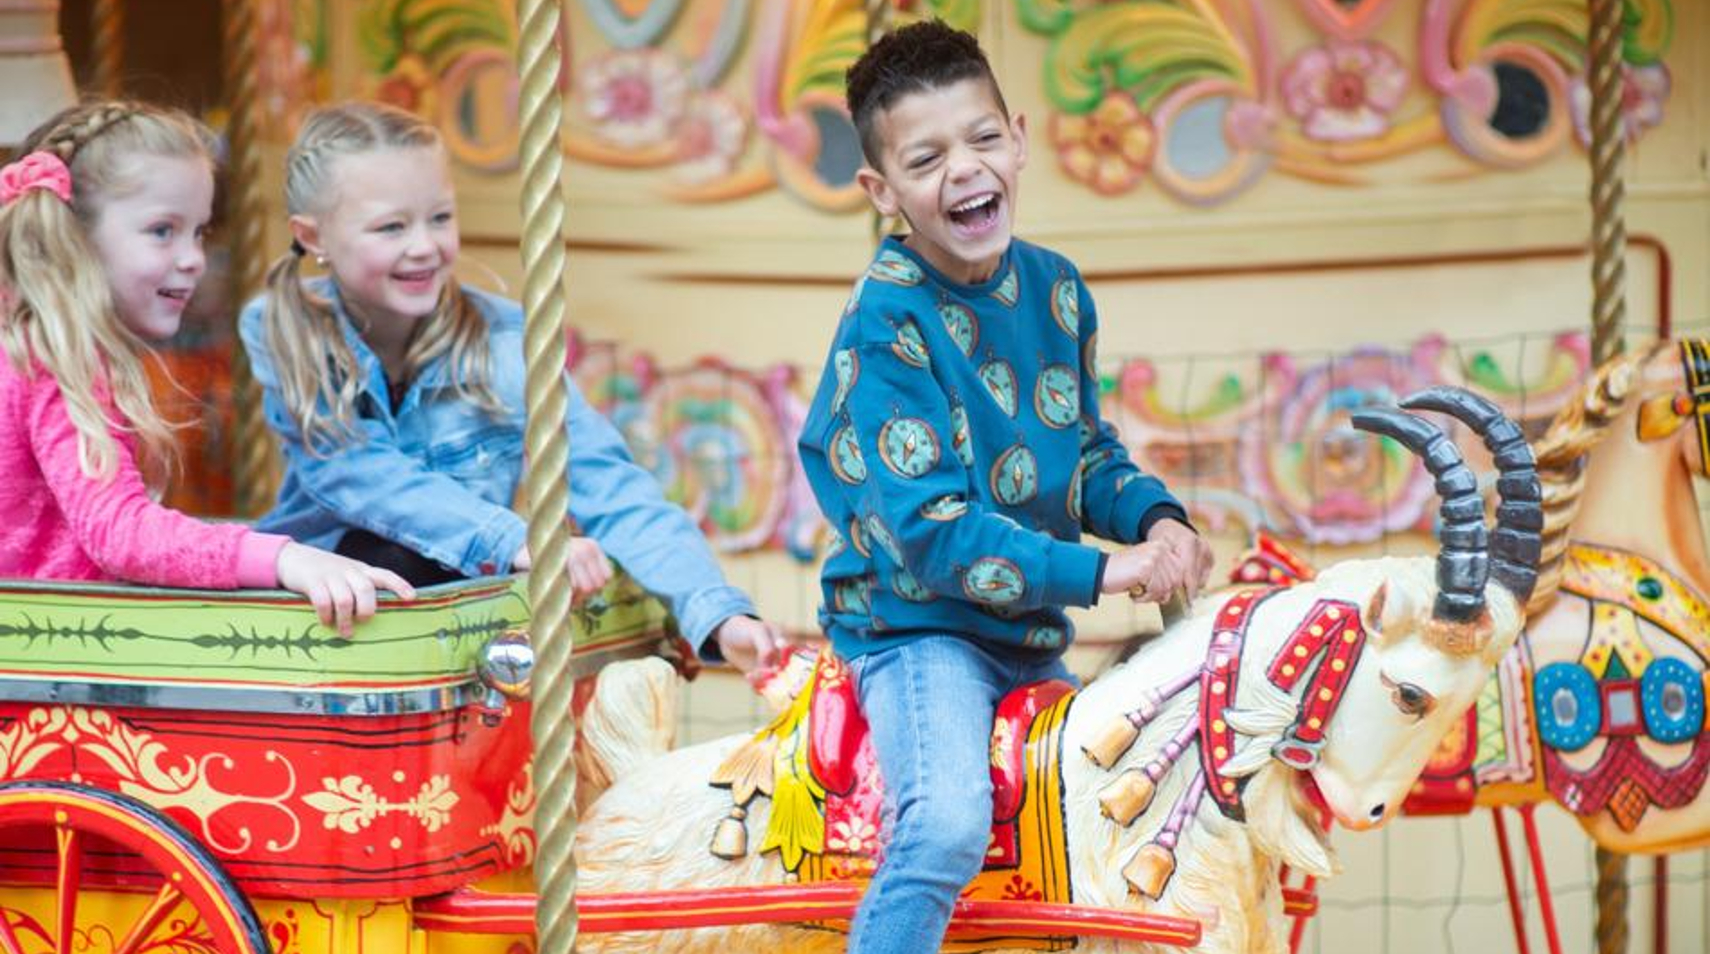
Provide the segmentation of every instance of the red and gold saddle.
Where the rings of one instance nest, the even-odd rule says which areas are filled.
[[[714,834],[711,852],[725,858],[738,858],[747,852],[746,808],[757,794],[771,798],[771,812],[757,851],[776,851],[786,870],[803,883],[866,879],[877,869],[887,834],[883,819],[884,789],[851,674],[843,662],[827,651],[816,657],[798,651],[779,678],[791,681],[788,705],[777,718],[729,756],[710,779],[712,785],[732,790],[733,809]],[[1070,902],[1059,772],[1062,728],[1074,691],[1066,682],[1050,681],[1023,686],[1001,700],[994,720],[990,763],[994,794],[992,834],[984,869],[963,895],[967,898]],[[1012,946],[1057,949],[1065,939],[1015,938]]]

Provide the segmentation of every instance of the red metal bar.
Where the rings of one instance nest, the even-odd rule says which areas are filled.
[[[56,891],[56,923],[55,954],[71,954],[75,933],[77,898],[81,885],[83,862],[83,846],[78,830],[66,826],[62,823],[56,830],[58,861]]]
[[[1550,954],[1561,954],[1562,949],[1554,911],[1553,900],[1548,883],[1541,850],[1541,844],[1535,822],[1535,803],[1527,803],[1517,807],[1523,823],[1535,884],[1539,895],[1540,913]]]
[[[4,909],[0,909],[0,951],[4,954],[26,954],[25,950],[18,938],[10,922]]]
[[[1657,855],[1654,860],[1653,933],[1653,954],[1668,954],[1668,898],[1669,884],[1668,880],[1669,860],[1667,855]]]
[[[1310,909],[1293,915],[1294,922],[1291,931],[1289,945],[1290,954],[1298,954],[1308,919],[1317,911],[1317,900],[1315,892],[1315,876],[1308,875],[1303,878],[1302,888],[1298,889],[1299,894],[1310,897],[1311,903]],[[1288,894],[1292,889],[1285,888],[1285,913],[1289,913]]]
[[[850,882],[809,885],[783,885],[640,893],[576,894],[581,933],[678,929],[763,923],[841,920],[852,919],[863,888]],[[1185,947],[1197,946],[1202,936],[1199,922],[1187,919],[1071,905],[1013,901],[961,900],[956,905],[951,934],[1101,937]],[[531,934],[536,897],[529,894],[491,894],[466,889],[417,902],[413,912],[416,925],[422,929],[484,934]]]
[[[1507,897],[1509,911],[1515,936],[1518,954],[1530,954],[1527,932],[1520,903],[1520,890],[1515,873],[1502,808],[1498,806],[1491,809],[1491,813]]]

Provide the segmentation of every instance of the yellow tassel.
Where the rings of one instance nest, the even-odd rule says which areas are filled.
[[[1141,770],[1131,768],[1123,772],[1113,781],[1104,786],[1097,797],[1103,815],[1119,825],[1126,827],[1148,808],[1155,794],[1155,783]]]
[[[720,821],[715,830],[710,849],[714,856],[727,860],[734,860],[745,856],[747,852],[747,835],[745,823],[746,812],[742,807],[733,806],[730,815]]]
[[[1138,850],[1123,868],[1122,873],[1132,892],[1157,901],[1175,870],[1174,852],[1155,843],[1148,843]]]
[[[1125,716],[1118,716],[1088,742],[1082,745],[1083,754],[1097,766],[1107,770],[1116,764],[1135,743],[1139,735],[1139,729]]]

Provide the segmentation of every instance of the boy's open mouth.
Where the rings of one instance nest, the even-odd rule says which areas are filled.
[[[1001,196],[995,192],[988,192],[964,200],[952,206],[947,213],[952,224],[960,231],[966,234],[977,234],[986,231],[996,223],[1001,207]]]

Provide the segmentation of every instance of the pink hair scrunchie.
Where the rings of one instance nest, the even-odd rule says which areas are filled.
[[[70,203],[72,194],[71,174],[65,163],[55,154],[38,150],[0,168],[0,205],[8,204],[32,189],[44,189],[54,192],[63,202]]]

